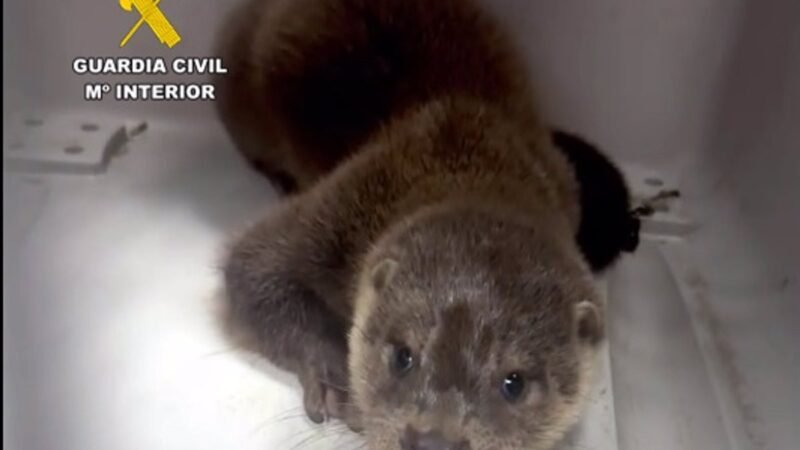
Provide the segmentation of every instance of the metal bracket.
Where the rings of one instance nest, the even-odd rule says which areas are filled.
[[[95,114],[88,114],[77,112],[38,112],[13,115],[6,125],[7,131],[4,136],[3,149],[4,161],[7,169],[15,171],[43,173],[80,174],[97,174],[105,171],[113,157],[117,155],[131,136],[142,129],[141,125],[136,126],[114,117],[99,117]]]

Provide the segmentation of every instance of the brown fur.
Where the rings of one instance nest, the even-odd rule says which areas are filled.
[[[535,112],[523,67],[494,23],[466,0],[273,0],[250,3],[236,14],[221,47],[232,69],[230,78],[220,79],[220,114],[243,152],[262,163],[265,171],[291,179],[302,191],[284,201],[234,243],[225,267],[226,287],[234,318],[256,336],[261,352],[277,365],[297,373],[304,388],[306,411],[317,422],[332,414],[363,430],[373,449],[432,448],[407,443],[410,432],[473,449],[545,449],[562,436],[581,411],[592,355],[602,334],[604,308],[592,289],[591,275],[574,240],[580,221],[576,182],[564,158],[554,148]],[[407,345],[420,363],[407,378],[394,378],[388,366],[392,350]],[[531,386],[518,404],[505,401],[499,390],[503,377],[514,371],[523,373]]]
[[[247,0],[231,14],[217,45],[230,72],[217,78],[220,114],[240,150],[252,161],[269,174],[283,174],[301,188],[307,187],[350,155],[379,127],[400,114],[442,96],[455,95],[478,98],[510,112],[529,127],[538,123],[526,69],[496,24],[469,1],[279,0]]]

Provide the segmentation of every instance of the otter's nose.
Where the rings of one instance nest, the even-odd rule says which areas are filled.
[[[434,431],[425,433],[420,433],[415,429],[408,427],[403,435],[400,439],[400,445],[403,450],[470,450],[469,442],[465,441],[455,442],[447,439],[439,432]]]

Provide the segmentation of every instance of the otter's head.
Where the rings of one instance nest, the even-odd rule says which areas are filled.
[[[350,364],[353,398],[360,410],[370,449],[540,450],[551,447],[576,420],[581,411],[596,350],[603,337],[603,311],[587,270],[571,240],[551,227],[498,218],[497,214],[453,211],[421,217],[384,238],[367,258],[356,302],[355,323],[350,335]]]

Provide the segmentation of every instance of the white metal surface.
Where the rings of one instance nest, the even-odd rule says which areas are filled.
[[[66,111],[30,111],[15,114],[7,120],[4,132],[4,161],[8,169],[19,171],[28,171],[66,173],[98,173],[103,171],[127,139],[126,123],[107,117],[103,117],[92,111],[86,112],[68,110]]]
[[[541,95],[553,121],[583,133],[624,163],[637,194],[652,195],[652,177],[682,192],[680,203],[647,227],[655,234],[671,233],[674,239],[647,241],[635,256],[625,258],[607,280],[610,308],[609,353],[590,413],[572,439],[579,449],[794,450],[800,439],[800,241],[796,237],[800,222],[800,2],[788,0],[565,1],[485,0],[513,29],[546,91]],[[4,157],[4,449],[38,450],[355,448],[359,442],[337,427],[312,427],[303,417],[298,384],[289,376],[230,346],[217,326],[219,283],[217,265],[226,237],[263,214],[276,199],[273,190],[237,158],[206,103],[84,103],[81,86],[90,79],[70,73],[70,62],[79,55],[206,56],[218,15],[230,5],[212,1],[165,0],[162,5],[185,39],[173,52],[142,34],[121,51],[116,45],[132,23],[115,2],[72,0],[55,5],[44,0],[4,1],[4,129],[15,124],[14,116],[34,110],[72,115],[79,111],[94,123],[129,124],[147,121],[149,129],[129,142],[122,153],[94,173],[9,172]],[[197,81],[203,77],[143,77],[151,81]],[[52,137],[63,162],[63,134]],[[46,152],[46,145],[31,144],[36,152]],[[4,156],[14,143],[4,138]]]

